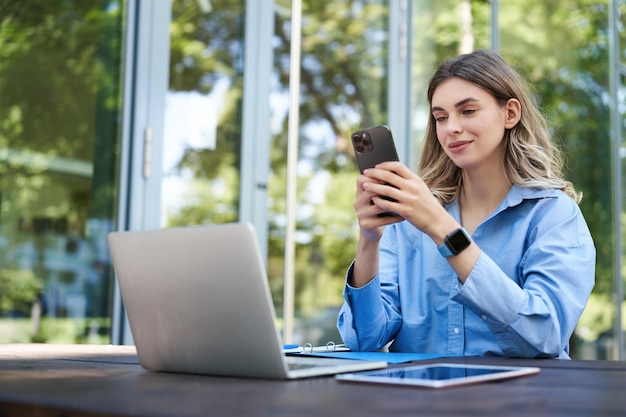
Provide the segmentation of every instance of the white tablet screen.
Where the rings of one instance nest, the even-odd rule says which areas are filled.
[[[418,365],[390,368],[381,370],[337,375],[337,379],[343,381],[364,382],[422,386],[435,388],[459,385],[493,380],[497,380],[538,373],[540,368],[532,367],[506,366],[466,365],[441,363],[443,364]]]

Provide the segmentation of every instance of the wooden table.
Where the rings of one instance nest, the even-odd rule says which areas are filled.
[[[424,361],[537,366],[541,368],[540,374],[511,380],[436,390],[426,388],[400,387],[338,382],[332,377],[321,377],[292,381],[275,381],[147,372],[138,363],[134,346],[54,345],[37,344],[17,345],[0,345],[0,416],[65,416],[283,416],[287,417],[448,416],[549,416],[553,417],[592,416],[626,416],[626,363],[603,361],[523,360],[493,358],[464,358]]]

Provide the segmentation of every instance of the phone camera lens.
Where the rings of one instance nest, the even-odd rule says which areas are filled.
[[[353,138],[353,142],[356,143],[360,143],[361,141],[361,137],[358,135],[354,135]]]
[[[362,153],[365,149],[363,145],[357,145],[356,148],[357,152]]]

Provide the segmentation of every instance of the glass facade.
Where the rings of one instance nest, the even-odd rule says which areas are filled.
[[[0,8],[0,172],[0,342],[20,342],[107,343],[109,338],[113,282],[104,237],[114,227],[119,153],[121,70],[124,1],[97,2],[32,0],[28,2],[3,2]]]
[[[351,261],[356,243],[356,219],[352,208],[355,176],[357,170],[349,138],[351,132],[365,126],[385,124],[387,119],[388,27],[388,1],[348,2],[303,2],[301,35],[291,33],[291,1],[278,1],[275,16],[274,66],[272,71],[271,110],[271,131],[272,135],[269,219],[269,260],[270,282],[279,315],[283,312],[284,279],[287,212],[285,207],[287,183],[288,114],[287,107],[289,89],[291,40],[300,38],[301,46],[297,179],[297,189],[295,219],[294,316],[293,342],[317,344],[340,340],[335,326],[346,267]]]
[[[110,343],[110,328],[115,326],[115,285],[104,238],[108,231],[122,227],[147,227],[153,222],[127,221],[155,212],[161,227],[230,222],[249,218],[241,213],[267,212],[256,225],[266,246],[268,276],[278,316],[291,313],[284,307],[288,217],[287,193],[290,113],[289,103],[293,40],[300,46],[296,180],[293,342],[317,344],[339,339],[334,323],[342,298],[345,270],[353,258],[358,229],[352,207],[357,170],[348,137],[358,128],[398,121],[403,127],[395,137],[406,163],[415,167],[428,113],[425,87],[435,67],[446,58],[478,48],[495,48],[529,80],[566,156],[566,174],[584,194],[581,206],[596,241],[598,257],[595,289],[572,340],[573,357],[624,359],[622,306],[624,301],[624,184],[623,161],[625,131],[626,35],[626,2],[512,0],[505,2],[464,1],[302,0],[302,32],[294,32],[291,0],[172,0],[169,28],[150,18],[150,2],[112,0],[97,2],[35,0],[0,4],[0,342],[43,341],[47,342]],[[166,89],[162,106],[148,82],[142,94],[128,94],[135,84],[161,76],[153,61],[140,62],[142,56],[168,49]],[[273,9],[273,23],[258,55],[271,62],[265,69],[249,59],[264,30],[257,7]],[[136,22],[152,25],[150,33],[170,32],[168,47],[146,35],[147,42],[125,55],[126,39],[147,28]],[[141,111],[163,121],[143,147]],[[151,177],[136,168],[141,153],[157,152]],[[251,113],[266,114],[269,128],[246,134]],[[268,164],[269,178],[257,177],[247,154],[253,146],[255,163]],[[267,83],[267,96],[251,94],[250,73]],[[390,79],[405,71],[409,79],[404,92]],[[263,205],[249,204],[250,184]],[[403,107],[406,102],[406,116],[390,110]],[[159,192],[152,194],[150,181],[156,181]]]
[[[506,57],[516,63],[533,86],[541,106],[553,129],[553,134],[566,156],[566,175],[584,196],[580,206],[592,232],[597,249],[596,284],[585,313],[575,333],[571,353],[578,357],[608,357],[612,355],[610,343],[612,328],[611,318],[616,308],[614,296],[614,248],[606,243],[614,240],[614,226],[605,220],[613,217],[612,192],[613,183],[611,164],[598,162],[611,160],[610,104],[606,99],[609,95],[609,63],[608,36],[609,10],[606,5],[567,1],[559,3],[558,8],[548,2],[531,7],[523,2],[503,2],[500,7],[501,48]],[[524,16],[515,20],[513,16]]]
[[[171,227],[195,224],[232,222],[238,220],[242,124],[242,110],[244,11],[243,1],[235,0],[216,2],[195,2],[176,0],[172,2],[171,38],[169,72],[169,85],[166,98],[162,188],[161,195],[162,227]]]

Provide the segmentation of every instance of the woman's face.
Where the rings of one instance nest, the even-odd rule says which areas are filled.
[[[440,84],[435,90],[432,98],[431,107],[435,122],[438,141],[449,158],[459,167],[466,170],[470,170],[502,164],[504,151],[503,140],[505,130],[510,124],[510,111],[509,106],[512,100],[519,104],[514,98],[502,107],[492,95],[472,83],[459,78],[452,78]]]

